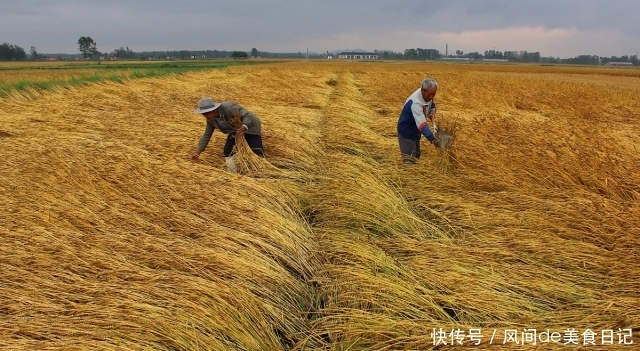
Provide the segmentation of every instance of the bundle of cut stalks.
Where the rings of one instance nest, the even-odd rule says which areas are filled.
[[[241,174],[247,175],[267,177],[276,176],[282,176],[283,172],[261,157],[255,154],[246,141],[244,135],[235,135],[236,141],[234,149],[234,160],[237,168],[237,172]],[[232,122],[235,128],[238,129],[242,126],[242,123],[239,115],[236,111],[232,118]]]
[[[285,175],[284,171],[276,167],[264,158],[255,154],[248,144],[243,136],[236,136],[235,152],[234,157],[238,173],[245,175],[249,175],[259,177],[281,177]]]
[[[446,149],[438,149],[438,151],[432,160],[432,163],[435,168],[447,171],[451,170],[455,163],[456,148],[457,140],[456,136],[459,125],[459,115],[453,119],[444,117],[438,124],[438,131],[442,130],[451,136],[451,140]]]

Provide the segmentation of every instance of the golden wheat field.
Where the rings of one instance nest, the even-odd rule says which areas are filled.
[[[640,231],[640,70],[624,68],[412,62],[344,62],[290,61],[158,77],[8,94],[0,102],[0,349],[5,350],[516,350],[634,350],[640,342],[640,257],[637,250]],[[266,159],[260,159],[241,147],[237,156],[241,174],[226,173],[222,151],[224,136],[217,131],[198,164],[189,159],[204,129],[204,119],[192,112],[202,96],[236,101],[261,118]],[[438,80],[438,122],[455,137],[449,153],[440,152],[423,141],[423,156],[415,166],[401,165],[395,126],[403,103],[427,75]]]

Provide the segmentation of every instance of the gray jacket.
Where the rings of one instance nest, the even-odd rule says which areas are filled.
[[[200,152],[204,151],[208,144],[215,129],[219,129],[226,134],[236,134],[236,128],[233,123],[234,116],[239,116],[242,125],[243,125],[248,129],[244,134],[261,135],[261,122],[259,118],[251,113],[243,107],[232,101],[224,101],[218,108],[220,113],[220,117],[207,122],[205,130],[198,144],[197,149]]]

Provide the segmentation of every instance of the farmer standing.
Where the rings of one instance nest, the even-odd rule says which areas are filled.
[[[397,128],[399,144],[402,160],[404,164],[414,164],[421,154],[420,149],[420,139],[422,134],[431,144],[437,147],[441,147],[427,124],[427,120],[431,120],[435,119],[436,111],[436,106],[434,100],[438,86],[436,81],[431,78],[425,78],[422,82],[421,87],[411,94],[405,102],[403,107],[397,124]]]
[[[229,172],[236,172],[236,166],[233,158],[236,136],[244,136],[247,143],[253,152],[259,156],[264,157],[261,133],[261,120],[243,107],[232,101],[224,101],[220,103],[216,103],[211,97],[204,97],[199,101],[198,108],[195,109],[194,113],[203,115],[206,119],[206,126],[203,134],[192,157],[192,161],[197,161],[200,155],[206,148],[215,129],[218,129],[228,135],[223,149],[223,153]]]

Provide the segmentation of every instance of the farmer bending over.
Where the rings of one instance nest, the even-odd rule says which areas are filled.
[[[206,119],[206,128],[197,146],[196,152],[192,156],[192,161],[198,161],[200,153],[204,151],[208,144],[214,131],[216,128],[228,135],[223,150],[223,152],[229,172],[235,172],[236,168],[233,156],[236,137],[244,135],[246,141],[253,152],[264,158],[261,134],[261,123],[260,119],[241,106],[232,101],[226,101],[219,103],[215,103],[211,97],[205,97],[200,100],[197,108],[194,113],[203,115]]]
[[[440,147],[437,140],[428,126],[426,121],[435,119],[436,111],[436,106],[433,100],[436,94],[438,86],[436,81],[431,78],[425,78],[422,83],[422,86],[410,95],[406,101],[400,115],[397,126],[399,145],[402,158],[404,164],[414,164],[421,154],[420,149],[420,139],[422,134],[430,143],[437,147]]]

